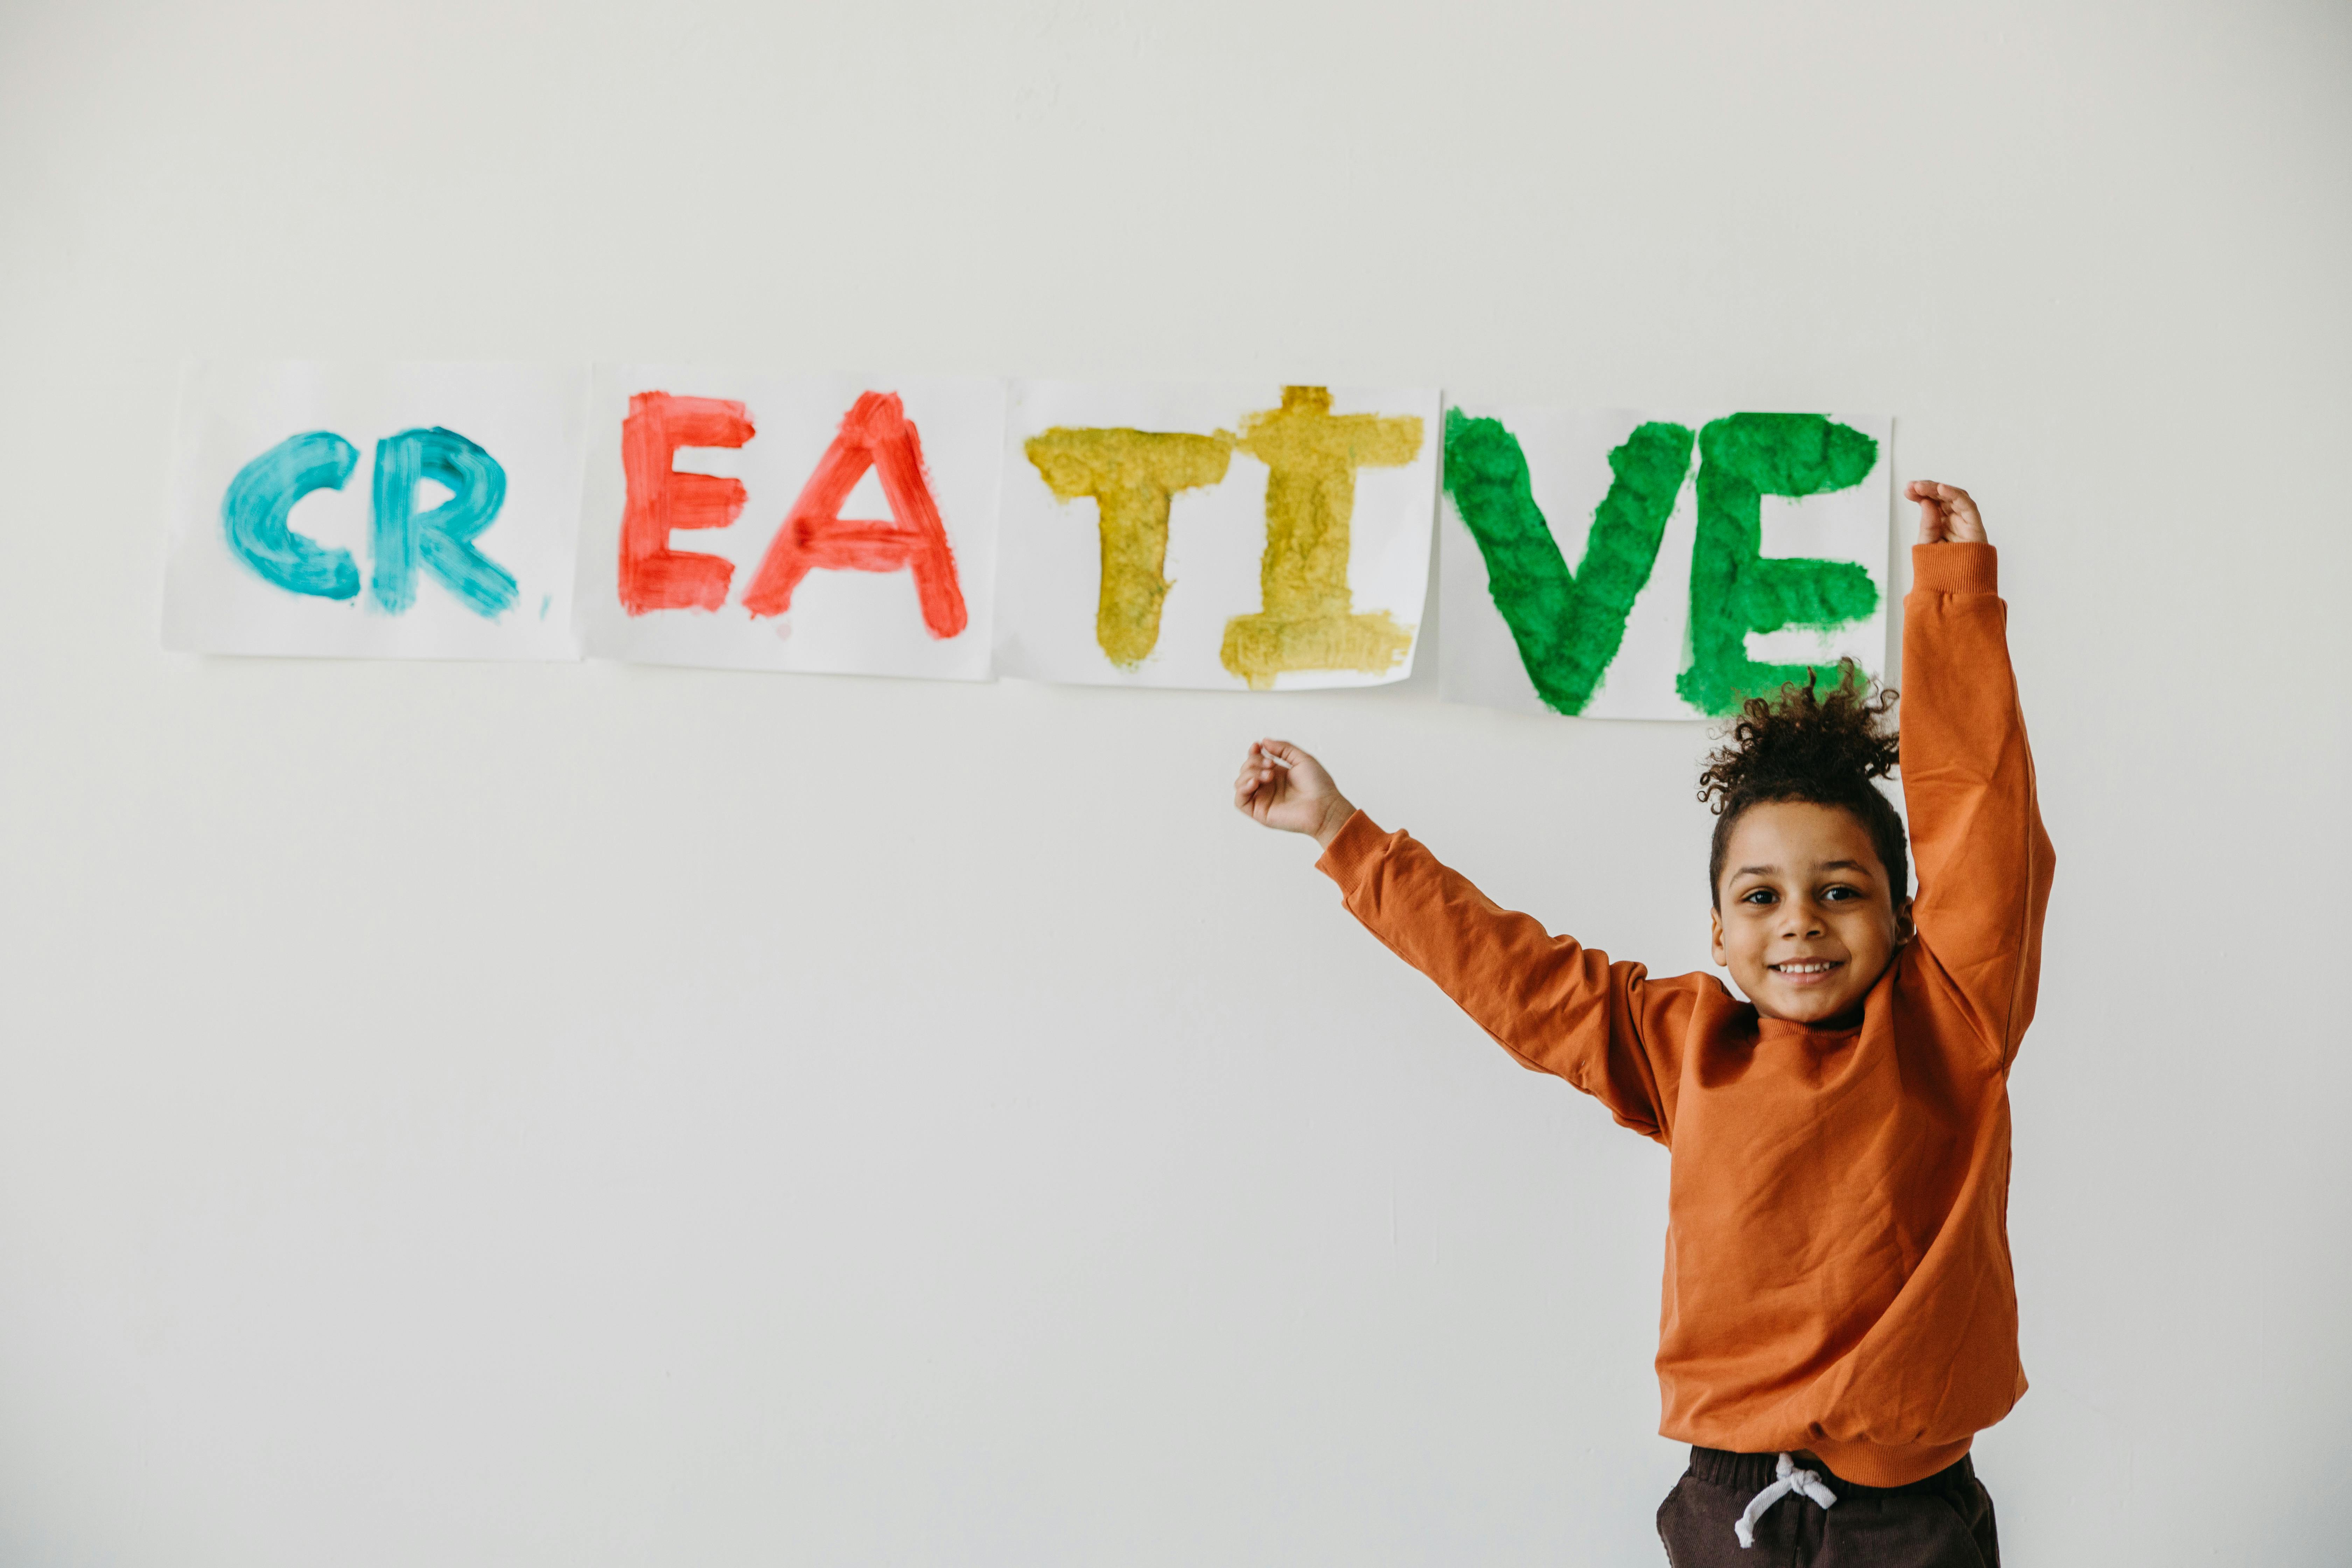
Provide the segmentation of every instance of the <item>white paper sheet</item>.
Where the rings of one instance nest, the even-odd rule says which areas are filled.
[[[777,670],[981,679],[989,678],[1005,386],[998,380],[786,375],[679,365],[597,366],[579,560],[580,628],[590,655],[635,661]],[[703,503],[706,518],[724,517],[739,494],[741,505],[723,526],[673,526]],[[817,493],[820,467],[848,489],[832,507]],[[626,472],[625,443],[643,442],[638,476]]]
[[[1276,384],[1191,387],[1016,383],[1007,423],[997,651],[1001,674],[1089,684],[1249,689],[1368,686],[1408,676],[1424,606],[1437,468],[1439,395],[1433,389],[1285,387]]]
[[[1891,420],[1882,416],[1638,413],[1472,405],[1448,410],[1441,567],[1445,634],[1440,692],[1444,699],[1537,713],[1567,712],[1595,718],[1696,720],[1727,712],[1738,692],[1776,689],[1769,672],[1852,658],[1873,677],[1885,669]],[[1716,444],[1715,521],[1701,550],[1701,474]],[[1752,551],[1737,538],[1742,474],[1748,476],[1756,530]],[[1596,516],[1616,486],[1608,536],[1591,558]],[[1524,464],[1524,492],[1513,500],[1512,447]],[[1465,518],[1465,503],[1482,509],[1483,544]],[[1833,487],[1797,497],[1765,493],[1774,488]],[[1723,594],[1726,574],[1761,591]],[[1498,605],[1498,585],[1520,621],[1516,630]],[[1756,628],[1792,612],[1790,625]]]
[[[455,658],[576,658],[571,601],[589,380],[586,365],[235,363],[194,364],[183,379],[174,457],[163,625],[166,647],[204,653]]]

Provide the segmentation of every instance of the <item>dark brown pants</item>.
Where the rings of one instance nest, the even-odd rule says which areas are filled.
[[[1733,1527],[1751,1499],[1775,1480],[1776,1457],[1694,1447],[1688,1469],[1658,1510],[1658,1527],[1673,1568],[2000,1568],[1992,1501],[1966,1457],[1934,1476],[1897,1488],[1879,1489],[1852,1483],[1815,1468],[1838,1501],[1827,1510],[1796,1493],[1782,1498],[1757,1521],[1753,1549],[1740,1546]]]

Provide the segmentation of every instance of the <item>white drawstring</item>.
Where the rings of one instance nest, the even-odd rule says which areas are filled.
[[[1756,1521],[1776,1503],[1793,1490],[1825,1509],[1834,1505],[1837,1497],[1822,1481],[1817,1471],[1796,1468],[1789,1454],[1783,1452],[1777,1457],[1777,1479],[1753,1498],[1734,1527],[1741,1548],[1753,1548]]]

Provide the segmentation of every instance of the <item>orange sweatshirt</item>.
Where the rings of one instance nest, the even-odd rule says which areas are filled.
[[[1906,617],[1900,770],[1916,872],[1916,934],[1868,994],[1859,1024],[1833,1030],[1762,1018],[1709,973],[1659,979],[1497,907],[1404,833],[1385,833],[1360,811],[1332,841],[1320,863],[1363,925],[1439,985],[1525,1067],[1557,1075],[1603,1102],[1620,1122],[1666,1145],[1672,1159],[1658,1360],[1664,1436],[1744,1453],[1811,1448],[1838,1475],[1868,1486],[1899,1486],[1950,1465],[2024,1393],[2005,1217],[2011,1142],[2005,1077],[2035,1005],[2041,933],[2053,867],[2005,639],[1990,545],[1918,546]]]

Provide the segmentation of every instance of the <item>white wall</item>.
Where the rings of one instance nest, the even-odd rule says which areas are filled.
[[[1314,4],[238,5],[15,4],[0,11],[0,1560],[13,1565],[1654,1563],[1653,1507],[1678,1469],[1650,1379],[1666,1160],[1563,1086],[1522,1072],[1344,916],[1305,843],[1254,830],[1225,805],[1238,748],[1268,729],[1314,746],[1383,822],[1414,828],[1503,899],[1667,971],[1705,962],[1698,727],[1532,721],[1437,704],[1433,670],[1388,693],[1266,699],[655,670],[191,659],[158,649],[162,499],[173,363],[184,356],[614,357],[1134,378],[1325,377],[1575,403],[1881,408],[1898,416],[1896,475],[1966,481],[1989,510],[2060,864],[2041,1016],[2017,1071],[2014,1225],[2032,1394],[1979,1447],[2013,1562],[2082,1564],[2340,1561],[2352,1405],[2342,961],[2344,811],[2352,20],[2340,5]]]

